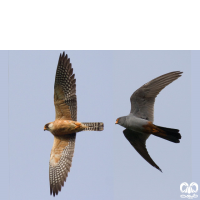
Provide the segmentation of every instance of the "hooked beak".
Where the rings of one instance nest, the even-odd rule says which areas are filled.
[[[45,126],[44,128],[44,131],[47,130]]]
[[[119,118],[118,118],[115,123],[116,124],[118,124]]]

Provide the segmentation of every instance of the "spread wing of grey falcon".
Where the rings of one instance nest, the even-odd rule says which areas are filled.
[[[134,92],[130,98],[131,104],[131,110],[129,115],[121,117],[116,120],[116,124],[118,124],[126,128],[123,132],[126,138],[140,155],[150,164],[162,172],[162,171],[151,158],[146,148],[146,141],[151,134],[169,141],[176,143],[180,143],[181,136],[178,129],[175,129],[158,126],[153,124],[154,118],[154,105],[155,99],[161,90],[181,76],[182,72],[178,71],[174,71],[163,75],[156,78],[145,84]]]

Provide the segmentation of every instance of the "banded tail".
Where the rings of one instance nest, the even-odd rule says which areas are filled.
[[[158,130],[160,129],[160,131],[158,132],[151,133],[156,136],[167,140],[175,143],[180,143],[180,140],[178,139],[181,139],[181,134],[180,134],[178,129],[175,129],[163,127],[154,125],[155,126],[159,129]]]
[[[100,131],[104,130],[104,124],[101,122],[91,122],[87,123],[83,122],[81,123],[83,124],[88,127],[83,130],[84,131]]]

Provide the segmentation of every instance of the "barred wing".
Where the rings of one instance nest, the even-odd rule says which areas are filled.
[[[73,69],[71,66],[70,60],[67,55],[63,52],[63,55],[60,54],[56,73],[54,89],[54,102],[56,114],[56,119],[64,119],[77,121],[77,108],[76,87],[76,83],[75,74],[73,74]],[[61,186],[64,186],[64,181],[65,183],[67,175],[70,170],[72,159],[74,153],[76,133],[66,135],[62,137],[58,137],[54,136],[54,141],[51,153],[49,165],[50,195],[52,192],[54,197],[59,192],[57,191],[61,191]]]
[[[59,191],[61,191],[61,187],[64,186],[64,182],[65,182],[71,167],[72,159],[74,153],[75,141],[75,133],[73,134],[66,135],[62,137],[58,137],[54,136],[54,141],[53,146],[51,152],[49,166],[49,170],[50,190],[50,194],[54,196],[58,194]]]
[[[71,66],[70,60],[66,54],[66,57],[64,51],[62,55],[60,54],[56,73],[54,89],[54,102],[56,114],[56,119],[63,118],[76,121],[77,119],[77,108],[76,87],[76,83],[75,74],[73,74],[73,69]]]

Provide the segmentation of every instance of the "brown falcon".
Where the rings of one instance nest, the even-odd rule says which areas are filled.
[[[54,196],[58,194],[58,191],[61,191],[61,186],[63,186],[69,171],[70,171],[71,164],[74,151],[75,144],[76,132],[85,131],[83,130],[94,131],[102,131],[104,126],[102,122],[89,123],[85,123],[77,122],[77,106],[76,87],[76,83],[75,74],[73,74],[73,69],[71,66],[70,60],[64,52],[59,58],[55,79],[54,92],[54,98],[55,112],[56,114],[54,122],[47,123],[44,127],[44,130],[50,131],[54,136],[54,141],[50,156],[49,169],[50,194]]]

